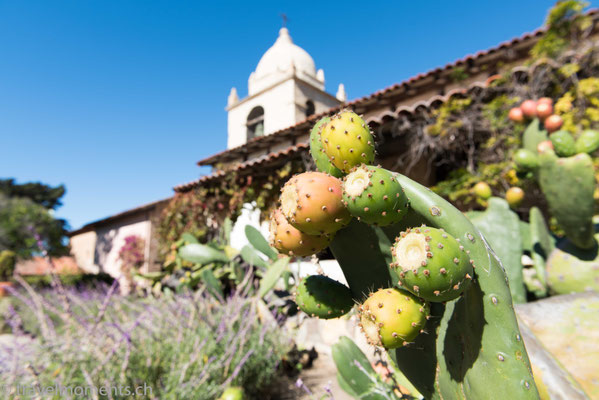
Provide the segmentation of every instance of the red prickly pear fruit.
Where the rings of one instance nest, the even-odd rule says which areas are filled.
[[[536,113],[537,103],[533,100],[525,100],[521,105],[520,107],[525,117],[529,119],[532,119],[536,117]]]
[[[558,115],[553,114],[555,115],[551,115],[545,119],[544,124],[544,125],[546,129],[549,133],[554,132],[560,129],[563,123],[563,118]]]
[[[429,315],[429,304],[410,293],[396,288],[381,289],[370,295],[366,301],[359,307],[360,317],[360,324],[370,344],[388,349],[398,348],[414,340],[424,327]]]
[[[393,173],[380,167],[361,165],[355,168],[343,179],[343,198],[350,213],[365,223],[386,226],[399,222],[408,212],[408,199]]]
[[[395,243],[391,248],[393,259],[391,266],[398,274],[403,288],[424,299],[431,302],[442,302],[456,299],[469,285],[474,275],[474,271],[469,256],[459,242],[454,237],[443,230],[426,226],[416,227],[401,233],[396,239]]]
[[[519,207],[522,202],[524,198],[524,192],[521,188],[517,187],[512,187],[507,190],[505,194],[505,198],[510,207],[515,209],[515,208]]]
[[[270,239],[271,245],[281,253],[291,256],[303,257],[318,253],[328,247],[334,235],[309,235],[302,232],[291,225],[284,216],[280,208],[278,208],[272,213],[270,221]]]
[[[492,195],[492,191],[489,185],[485,182],[479,182],[473,187],[473,191],[476,196],[484,200],[485,200],[489,199]]]
[[[342,189],[341,180],[321,172],[306,172],[294,176],[284,185],[280,198],[282,213],[292,225],[304,233],[312,235],[327,234],[333,233],[349,223],[351,216],[342,201]]]
[[[551,140],[544,140],[537,145],[537,150],[539,154],[549,151],[553,151],[554,149],[553,142],[552,144]]]
[[[543,97],[537,100],[537,105],[542,104],[548,104],[552,106],[553,106],[553,99],[552,99],[548,97]]]
[[[553,105],[545,102],[543,103],[538,103],[536,109],[536,113],[539,119],[543,121],[547,118],[553,114]]]
[[[331,120],[322,126],[320,130],[322,144],[325,152],[332,164],[347,174],[354,166],[362,164],[371,164],[374,160],[375,153],[374,138],[365,122],[360,116],[353,112],[348,110],[344,110],[331,117]]]
[[[522,109],[519,107],[513,107],[515,108],[510,109],[508,116],[508,117],[511,121],[518,122],[523,122],[524,120],[524,115]]]

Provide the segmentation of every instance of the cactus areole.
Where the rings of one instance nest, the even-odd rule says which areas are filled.
[[[282,213],[292,225],[304,233],[314,235],[333,233],[345,225],[351,220],[351,216],[342,202],[342,195],[341,182],[336,178],[321,172],[308,172],[293,176],[283,187],[280,199]]]

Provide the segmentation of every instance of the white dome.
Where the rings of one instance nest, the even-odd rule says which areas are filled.
[[[255,71],[250,75],[249,84],[249,90],[250,94],[255,93],[267,87],[293,71],[296,76],[303,78],[314,84],[318,84],[324,86],[324,82],[317,78],[317,73],[314,61],[310,55],[303,49],[293,43],[288,31],[286,28],[281,28],[279,32],[279,36],[273,45],[265,53],[260,60]]]

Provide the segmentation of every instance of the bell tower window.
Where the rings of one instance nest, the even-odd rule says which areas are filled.
[[[305,114],[307,118],[315,113],[315,107],[314,103],[310,100],[309,99],[306,103]]]
[[[251,110],[247,118],[247,124],[246,122],[247,130],[247,139],[248,141],[256,137],[264,135],[264,110],[261,106],[257,106]]]

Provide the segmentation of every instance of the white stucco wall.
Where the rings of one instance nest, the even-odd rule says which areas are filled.
[[[88,231],[74,236],[70,238],[71,253],[75,259],[79,268],[88,273],[97,273],[99,270],[99,266],[95,264],[94,259],[97,236],[95,231]]]

